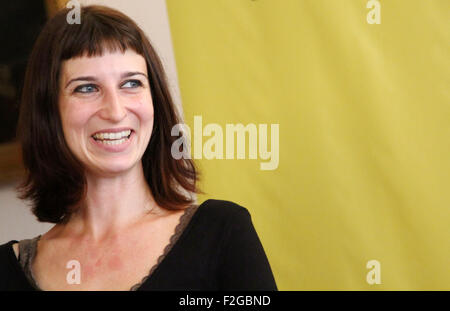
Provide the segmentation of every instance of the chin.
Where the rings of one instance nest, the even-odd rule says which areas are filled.
[[[98,166],[89,170],[96,174],[104,176],[111,176],[118,175],[130,172],[132,169],[136,168],[136,164],[138,163],[131,163],[128,161],[111,161],[106,165]]]

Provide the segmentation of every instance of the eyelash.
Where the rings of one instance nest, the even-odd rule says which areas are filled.
[[[85,94],[90,93],[92,92],[90,92],[80,91],[84,88],[91,87],[97,89],[98,91],[98,89],[97,85],[93,84],[84,84],[75,88],[74,92]],[[131,79],[133,80],[128,80],[123,83],[122,86],[126,84],[131,82],[137,84],[135,87],[126,87],[129,88],[133,88],[142,87],[143,85],[143,83],[139,80],[135,80]]]

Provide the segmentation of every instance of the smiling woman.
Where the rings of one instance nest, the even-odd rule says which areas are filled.
[[[198,174],[191,159],[176,159],[171,156],[171,146],[177,138],[171,135],[171,128],[180,122],[170,95],[162,65],[149,41],[138,26],[128,17],[117,11],[102,6],[89,6],[81,8],[82,24],[66,24],[67,10],[62,10],[46,24],[33,49],[27,68],[18,127],[27,177],[18,188],[22,199],[30,200],[33,212],[39,221],[56,223],[51,230],[35,238],[9,242],[0,246],[0,289],[17,290],[149,290],[154,289],[202,290],[239,289],[268,290],[277,289],[270,266],[247,209],[228,201],[208,200],[199,205],[195,202]],[[78,282],[68,282],[67,263],[75,263],[79,269]]]
[[[150,140],[153,127],[154,112],[145,59],[133,50],[107,52],[100,56],[91,57],[85,56],[70,59],[63,62],[61,68],[59,105],[64,135],[70,149],[83,164],[87,174],[104,175],[114,174],[131,169],[140,161]]]
[[[85,170],[102,171],[105,175],[114,165],[113,160],[125,161],[122,155],[102,153],[93,139],[89,139],[95,132],[116,131],[121,127],[134,129],[133,134],[137,143],[125,152],[135,159],[128,159],[130,167],[141,157],[146,180],[152,190],[155,202],[170,209],[181,209],[194,202],[191,197],[186,197],[185,192],[196,192],[197,173],[191,161],[172,161],[167,150],[171,146],[170,130],[173,125],[179,123],[167,86],[163,68],[157,55],[150,43],[134,22],[119,12],[100,7],[87,7],[82,10],[84,23],[69,25],[66,21],[67,9],[60,12],[46,25],[36,43],[29,61],[25,82],[18,129],[22,142],[25,166],[29,169],[28,179],[20,188],[24,198],[34,199],[34,212],[40,221],[60,222],[71,213],[71,209],[86,193],[88,182]],[[143,86],[138,88],[128,88],[135,80]],[[141,128],[136,135],[139,118],[142,118]],[[55,198],[53,193],[66,193]],[[129,116],[124,115],[130,110]],[[106,156],[110,159],[101,159]]]

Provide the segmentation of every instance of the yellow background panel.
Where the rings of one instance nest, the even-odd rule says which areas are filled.
[[[381,24],[369,24],[366,19],[368,12],[366,0],[191,0],[187,1],[167,0],[171,28],[186,121],[193,131],[193,116],[202,116],[203,125],[219,123],[225,131],[225,124],[279,124],[279,165],[276,170],[260,171],[261,160],[197,160],[203,176],[201,185],[206,194],[199,199],[215,198],[231,200],[248,208],[268,256],[280,290],[450,290],[450,63],[450,0],[399,0],[381,1]],[[379,260],[381,267],[381,284],[369,285],[366,280],[368,260]]]

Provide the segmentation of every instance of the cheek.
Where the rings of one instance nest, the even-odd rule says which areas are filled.
[[[153,131],[154,117],[154,108],[150,98],[150,101],[145,101],[141,102],[139,106],[136,110],[136,114],[139,120],[140,135],[140,139],[147,144],[149,143]]]
[[[149,122],[151,121],[153,124],[154,116],[154,112],[153,105],[145,105],[143,109],[143,119],[144,119]]]
[[[63,129],[64,134],[67,140],[76,136],[78,137],[85,134],[82,130],[86,125],[88,121],[92,114],[92,111],[85,109],[86,105],[81,105],[76,102],[65,102],[60,105],[61,113],[61,118]]]
[[[146,123],[149,122],[153,123],[154,113],[154,109],[153,104],[151,98],[142,98],[139,100],[139,104],[137,108],[136,106],[136,111],[139,118],[142,123]]]

